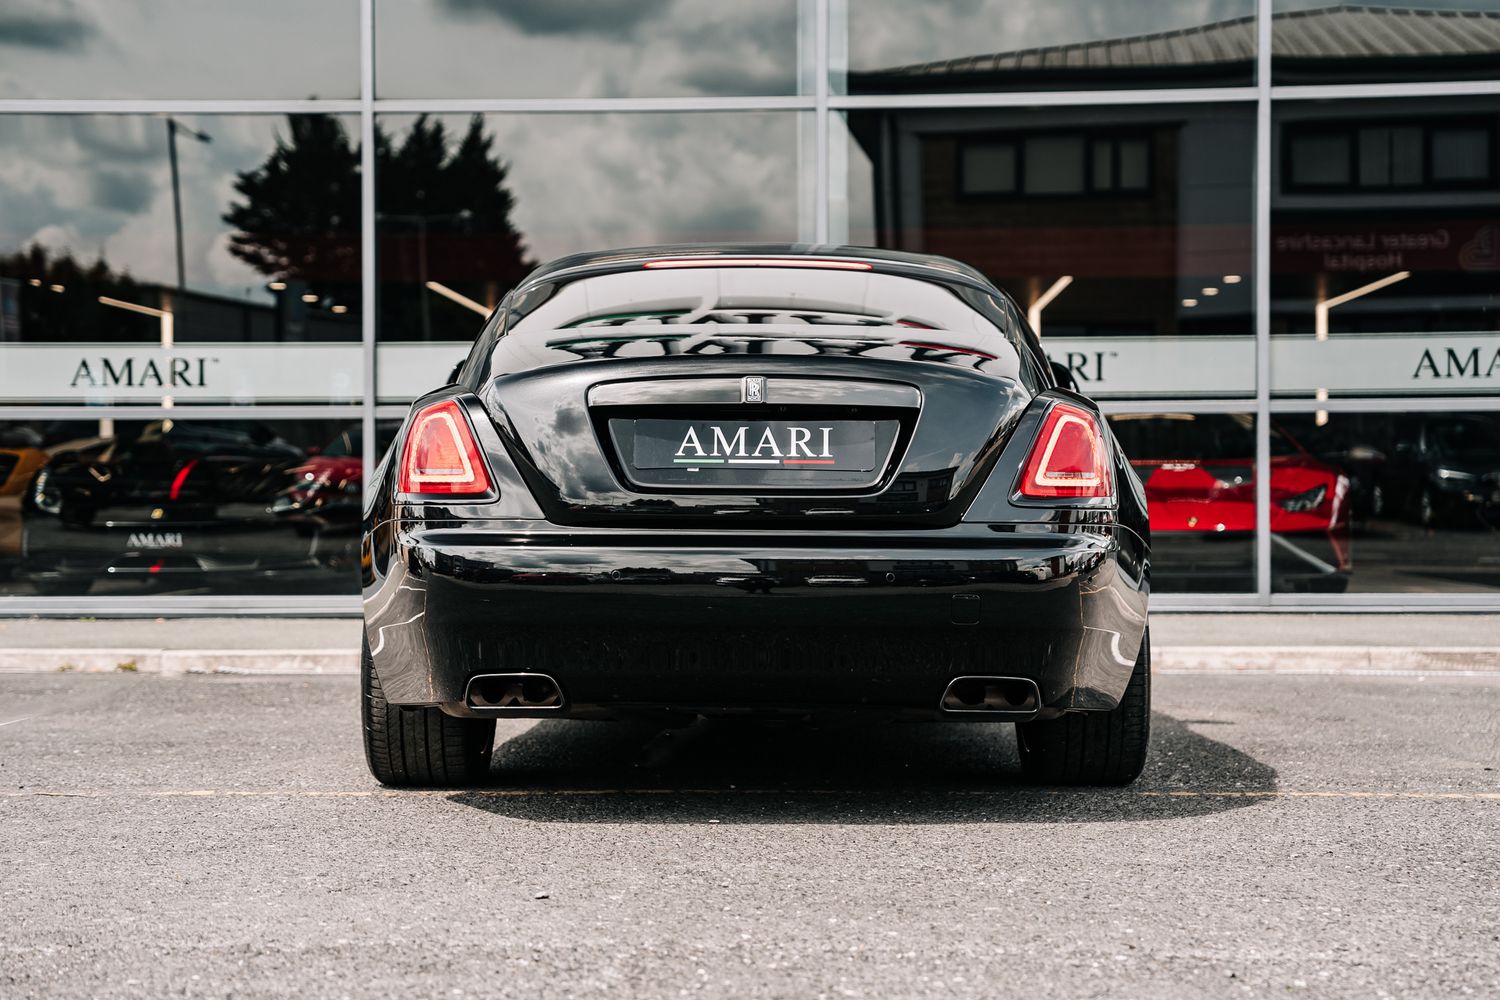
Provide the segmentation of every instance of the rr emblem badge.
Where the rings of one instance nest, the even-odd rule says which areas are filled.
[[[753,376],[744,378],[742,384],[742,402],[749,403],[765,403],[765,377]]]

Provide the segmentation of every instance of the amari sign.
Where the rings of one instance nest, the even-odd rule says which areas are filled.
[[[84,404],[133,403],[353,403],[362,400],[364,389],[361,346],[354,344],[238,344],[182,344],[172,348],[110,344],[0,344],[0,402]],[[1272,392],[1276,396],[1367,395],[1371,396],[1492,394],[1500,390],[1500,333],[1478,333],[1333,335],[1323,341],[1306,334],[1271,338]],[[1248,398],[1255,395],[1255,341],[1249,336],[1043,337],[1049,357],[1070,369],[1081,391],[1101,399]],[[381,402],[403,403],[443,384],[469,345],[446,343],[381,345],[377,354],[377,388]]]
[[[1500,392],[1500,333],[1478,333],[1333,335],[1322,341],[1310,335],[1272,337],[1271,342],[1272,395],[1310,397],[1321,390],[1336,396],[1366,395],[1383,396],[1482,394]],[[1234,336],[1083,338],[1044,338],[1043,343],[1051,359],[1070,368],[1081,391],[1099,398],[1247,398],[1255,394],[1255,343],[1252,337]]]
[[[152,388],[176,390],[181,389],[204,388],[208,386],[207,367],[210,362],[216,365],[220,359],[201,354],[188,356],[174,351],[173,356],[162,359],[147,357],[138,366],[136,357],[113,358],[108,355],[80,358],[69,388]]]
[[[82,344],[0,344],[0,401],[88,404],[186,402],[242,404],[271,402],[344,403],[359,402],[363,396],[362,357],[359,344],[180,344],[174,347],[88,343]]]

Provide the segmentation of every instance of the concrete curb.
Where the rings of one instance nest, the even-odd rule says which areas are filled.
[[[1153,648],[1153,668],[1157,673],[1224,674],[1249,673],[1299,674],[1395,674],[1426,673],[1475,674],[1500,673],[1500,647],[1327,646],[1173,646]]]
[[[1155,674],[1233,675],[1427,675],[1470,676],[1500,674],[1500,647],[1318,646],[1166,646],[1153,649]],[[270,649],[40,648],[0,648],[0,673],[99,673],[132,672],[166,675],[199,674],[262,675],[353,675],[358,670],[358,653],[351,649]]]
[[[0,673],[41,673],[64,672],[96,673],[131,672],[169,675],[198,674],[297,675],[337,674],[354,675],[358,669],[358,651],[349,649],[173,649],[124,647],[115,649],[18,648],[0,649]]]

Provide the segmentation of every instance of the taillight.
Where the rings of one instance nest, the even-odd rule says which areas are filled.
[[[447,400],[427,406],[416,414],[406,439],[401,462],[398,488],[401,493],[449,495],[480,495],[490,492],[490,479],[484,462],[480,455],[466,416],[457,402]]]
[[[1019,488],[1020,496],[1038,499],[1111,497],[1112,493],[1109,469],[1100,428],[1094,415],[1086,410],[1067,404],[1056,404],[1049,411],[1027,460]]]

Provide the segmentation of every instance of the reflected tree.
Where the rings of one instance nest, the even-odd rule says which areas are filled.
[[[155,319],[100,305],[100,295],[123,300],[156,302],[154,286],[140,286],[128,272],[114,272],[102,258],[86,264],[66,251],[58,255],[41,244],[33,244],[20,251],[0,258],[0,278],[13,283],[18,311],[14,331],[7,331],[0,341],[14,334],[28,342],[52,342],[93,341],[116,342],[146,340],[160,329]]]
[[[330,114],[288,115],[288,136],[279,137],[275,148],[262,166],[239,174],[233,187],[243,200],[233,202],[222,218],[237,229],[230,240],[230,252],[272,280],[295,285],[294,292],[317,295],[319,299],[345,303],[357,301],[360,283],[359,223],[360,216],[359,149],[352,144],[341,122]]]
[[[398,141],[376,126],[377,271],[380,283],[381,325],[387,336],[404,339],[468,339],[481,321],[477,312],[490,306],[534,266],[510,217],[516,202],[507,185],[508,166],[498,157],[482,116],[475,114],[456,143],[441,120],[422,115]],[[360,151],[336,117],[318,114],[291,116],[289,133],[261,166],[240,174],[234,187],[239,196],[223,217],[237,229],[230,250],[272,280],[323,301],[358,302],[359,283]]]

